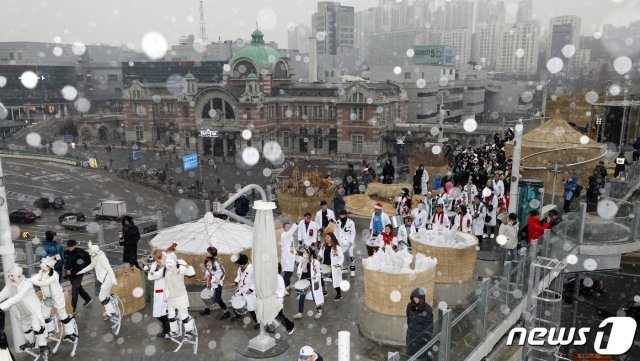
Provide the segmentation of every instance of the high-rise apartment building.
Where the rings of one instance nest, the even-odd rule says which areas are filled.
[[[530,75],[535,74],[537,69],[539,45],[538,34],[539,30],[538,25],[534,22],[527,23],[505,24],[499,36],[496,66],[496,71],[517,75]]]
[[[476,30],[475,53],[474,59],[484,68],[488,70],[495,70],[497,64],[497,60],[499,45],[499,43],[502,39],[502,32],[505,25],[503,21],[490,21],[490,22],[478,24]]]
[[[337,55],[339,47],[348,48],[354,48],[355,42],[355,33],[354,8],[350,6],[343,6],[338,2],[329,2],[326,1],[318,3],[317,11],[312,16],[312,34],[317,37],[317,48],[318,54]]]
[[[443,30],[442,34],[442,44],[451,46],[457,48],[456,64],[456,68],[461,68],[467,64],[471,60],[472,39],[471,28],[464,28],[460,29]]]
[[[550,33],[547,54],[547,58],[556,57],[562,57],[562,48],[569,44],[573,45],[575,50],[578,50],[580,45],[581,17],[567,15],[565,16],[559,16],[550,19]]]

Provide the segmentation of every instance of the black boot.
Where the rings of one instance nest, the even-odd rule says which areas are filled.
[[[223,314],[220,318],[220,320],[225,320],[231,317],[230,314],[230,312],[226,309],[225,309]]]
[[[158,334],[155,336],[158,338],[165,338],[170,332],[170,323],[167,316],[163,316],[158,319],[161,321],[162,325],[162,331]]]
[[[234,308],[234,315],[232,319],[231,320],[231,321],[235,321],[241,319],[242,317],[241,313],[240,315]]]
[[[338,288],[335,288],[337,294],[336,295],[334,299],[335,302],[336,300],[336,302],[341,300],[342,298],[341,292],[341,288],[340,287],[336,287]]]
[[[205,315],[210,315],[211,313],[210,309],[208,307],[203,310],[199,312],[199,314],[204,316]]]

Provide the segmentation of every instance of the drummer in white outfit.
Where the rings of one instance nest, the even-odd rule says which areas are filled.
[[[351,277],[355,277],[354,248],[354,244],[357,232],[354,221],[348,218],[348,212],[344,209],[339,212],[339,218],[336,225],[335,231],[335,235],[344,254],[349,254]],[[342,266],[346,270],[346,264]]]
[[[413,220],[411,226],[411,233],[415,233],[422,228],[426,228],[429,219],[428,214],[425,203],[421,200],[418,204],[418,208],[413,210],[412,215]]]
[[[294,320],[303,318],[304,304],[307,294],[310,294],[316,306],[317,312],[313,319],[319,319],[323,316],[322,308],[324,301],[321,266],[320,262],[317,258],[315,248],[311,247],[304,247],[302,250],[302,258],[298,266],[297,272],[299,280],[296,284],[296,291],[300,293],[298,300],[298,313],[293,316]]]
[[[289,222],[283,222],[283,230],[281,234],[281,259],[280,261],[283,272],[283,278],[286,288],[291,288],[290,281],[295,267],[296,255],[296,251],[297,247],[294,240],[294,235],[298,228],[297,224],[292,224]],[[284,292],[288,295],[287,291]]]
[[[414,233],[413,228],[413,220],[409,215],[404,218],[404,223],[398,227],[397,235],[398,243],[398,250],[407,249],[411,247],[411,242],[409,236]]]
[[[305,212],[304,217],[298,224],[298,240],[299,246],[303,245],[307,247],[314,245],[316,246],[319,229],[316,222],[312,221],[310,212]]]
[[[459,211],[455,218],[454,222],[453,229],[465,233],[472,234],[473,228],[473,219],[471,215],[467,211],[466,205],[462,204],[458,206]]]
[[[436,213],[433,215],[430,226],[432,230],[441,231],[450,228],[450,221],[448,217],[444,211],[443,203],[439,202],[436,207]]]
[[[327,268],[330,269],[332,284],[336,292],[336,295],[333,301],[338,301],[342,299],[341,291],[342,273],[342,264],[344,261],[344,254],[341,247],[339,245],[336,237],[333,233],[329,233],[324,236],[325,241],[321,249],[319,254],[324,274]]]
[[[473,203],[475,196],[479,194],[478,193],[477,187],[473,184],[473,180],[471,176],[470,178],[469,176],[468,183],[464,186],[463,191],[466,195],[467,199],[467,205],[469,209]]]
[[[481,201],[480,195],[476,195],[474,198],[474,202],[472,203],[471,214],[473,222],[472,225],[472,234],[475,235],[481,245],[483,240],[486,212],[486,207]]]
[[[336,219],[334,211],[330,209],[328,209],[328,205],[326,200],[322,200],[320,203],[321,209],[317,211],[314,220],[318,229],[320,234],[324,233],[330,222],[334,222],[335,224]]]
[[[249,261],[248,257],[244,254],[240,254],[234,263],[238,265],[237,277],[234,279],[237,287],[234,296],[241,296],[246,301],[246,307],[255,323],[254,329],[259,329],[259,324],[256,315],[255,310],[257,298],[255,293],[253,269],[253,265]],[[237,320],[243,316],[234,310],[235,315],[231,320]]]

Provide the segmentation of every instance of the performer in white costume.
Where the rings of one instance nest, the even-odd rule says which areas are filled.
[[[177,322],[183,322],[185,332],[184,337],[187,339],[194,339],[198,335],[194,332],[195,322],[188,312],[189,304],[189,300],[184,280],[184,276],[195,276],[195,270],[183,260],[178,258],[174,252],[177,245],[174,243],[162,254],[164,266],[156,271],[149,271],[148,280],[155,280],[164,277],[166,283],[165,294],[165,298],[167,302],[170,327],[170,339],[179,336],[178,331],[179,328]]]
[[[283,231],[281,234],[281,259],[280,261],[283,272],[283,279],[285,284],[285,288],[291,288],[290,282],[295,266],[297,243],[295,240],[294,235],[298,228],[298,224],[292,224],[289,222],[283,222]],[[285,290],[285,295],[289,292]]]
[[[114,302],[111,302],[111,291],[112,287],[117,285],[117,281],[113,270],[106,255],[101,251],[97,245],[93,245],[90,240],[88,250],[92,262],[86,267],[77,273],[78,275],[86,273],[95,269],[95,274],[96,278],[101,284],[100,290],[98,295],[99,299],[105,308],[105,319],[110,319],[110,318],[118,315],[118,311]]]
[[[65,334],[64,339],[71,342],[75,342],[78,336],[76,332],[77,329],[74,317],[67,314],[65,307],[65,300],[64,291],[59,282],[59,276],[54,268],[59,256],[49,257],[41,259],[40,271],[35,275],[30,278],[33,285],[39,287],[42,293],[42,303],[41,307],[46,326],[47,333],[52,333],[55,329],[54,320],[51,314],[52,307],[55,307],[58,319],[62,322]]]
[[[37,343],[40,353],[46,360],[48,356],[48,350],[45,332],[46,331],[44,319],[41,308],[40,301],[37,296],[30,280],[24,277],[22,268],[15,266],[8,271],[8,282],[0,293],[0,310],[6,311],[13,307],[15,314],[21,322],[21,328],[25,335],[26,343],[20,346],[21,350],[28,352],[35,356],[30,350],[35,348]]]
[[[246,303],[246,307],[255,323],[254,329],[259,329],[259,325],[255,311],[257,299],[254,284],[254,271],[253,266],[245,254],[239,254],[234,262],[239,266],[235,280],[236,285],[236,289],[234,296],[242,297]],[[232,320],[236,320],[242,317],[239,313],[234,310],[235,314]]]
[[[351,278],[355,276],[354,247],[355,240],[357,232],[354,222],[348,216],[348,212],[344,209],[339,212],[339,218],[336,225],[335,231],[335,235],[342,250],[344,255],[349,254],[349,266],[351,274]],[[342,269],[346,269],[346,256],[345,261]]]
[[[162,323],[162,331],[155,336],[158,338],[165,338],[170,332],[170,325],[168,315],[168,308],[165,296],[165,291],[166,285],[164,277],[161,277],[154,280],[154,290],[152,315]],[[156,272],[161,269],[164,265],[161,255],[161,253],[155,246],[152,250],[151,255],[150,254],[143,269],[148,273],[147,278],[150,272]]]

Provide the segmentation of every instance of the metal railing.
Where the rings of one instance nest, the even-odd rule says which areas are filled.
[[[581,244],[610,249],[611,245],[630,244],[638,242],[638,232],[640,228],[640,203],[632,203],[617,199],[605,198],[606,204],[613,205],[611,210],[598,213],[586,213],[587,205],[582,203],[579,211],[565,215],[560,223],[544,233],[540,244],[519,250],[519,260],[511,262],[505,262],[502,273],[482,280],[477,289],[456,305],[449,305],[441,312],[439,321],[435,325],[433,336],[419,351],[412,355],[401,353],[394,360],[406,360],[410,361],[428,359],[442,361],[467,360],[478,348],[488,334],[494,330],[514,312],[522,313],[538,293],[545,289],[558,276],[558,272],[552,266],[551,271],[540,273],[540,266],[550,262],[567,265],[568,256],[579,254]],[[532,279],[532,272],[536,272]]]

